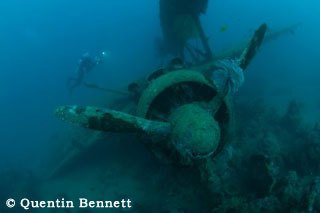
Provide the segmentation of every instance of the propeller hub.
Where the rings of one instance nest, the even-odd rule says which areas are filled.
[[[218,122],[214,118],[209,110],[206,110],[197,104],[188,104],[180,107],[174,111],[170,117],[170,121],[172,128],[172,143],[179,153],[186,157],[190,157],[193,159],[202,158],[206,158],[214,154],[218,146],[220,139],[220,128]]]

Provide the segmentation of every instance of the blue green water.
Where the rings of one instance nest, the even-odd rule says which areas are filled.
[[[96,1],[80,0],[57,1],[23,0],[1,0],[0,5],[0,119],[0,180],[0,210],[11,195],[21,190],[25,193],[36,194],[39,200],[43,196],[56,197],[56,191],[51,189],[45,181],[43,188],[31,193],[28,184],[33,184],[44,177],[52,165],[61,159],[58,151],[79,138],[94,137],[92,132],[76,128],[57,119],[53,113],[56,106],[69,104],[105,106],[114,96],[107,93],[79,86],[70,97],[66,85],[66,79],[75,73],[78,61],[84,52],[88,52],[95,56],[106,50],[109,56],[86,77],[86,81],[96,83],[112,89],[124,90],[127,84],[164,65],[164,60],[156,54],[154,42],[156,37],[161,36],[158,1],[136,0],[129,1],[121,0]],[[270,30],[276,30],[298,23],[303,23],[295,31],[263,45],[245,73],[245,82],[237,94],[235,105],[239,107],[239,125],[243,128],[246,124],[244,116],[246,112],[243,108],[255,109],[248,103],[260,100],[266,109],[270,107],[276,112],[270,114],[284,115],[290,102],[295,99],[301,111],[301,118],[305,129],[311,129],[319,122],[320,112],[319,80],[320,30],[320,4],[317,0],[271,1],[237,1],[233,0],[221,1],[209,0],[208,12],[200,17],[212,50],[215,54],[251,37],[260,24],[267,23]],[[112,179],[120,186],[110,189],[110,196],[115,198],[114,191],[119,191],[119,197],[132,197],[139,201],[139,212],[171,212],[191,212],[174,206],[184,206],[180,197],[167,201],[167,206],[164,211],[151,210],[150,206],[160,204],[157,199],[167,193],[161,192],[157,193],[161,185],[167,183],[166,178],[171,177],[168,191],[174,191],[175,179],[170,174],[176,168],[158,164],[143,146],[127,145],[124,141],[132,140],[124,138],[121,143],[124,149],[130,149],[147,156],[141,159],[141,155],[106,146],[106,154],[100,153],[98,159],[87,165],[87,170],[76,169],[73,178],[82,177],[83,173],[95,173],[94,165],[101,169],[106,164],[111,166],[110,171],[98,176],[102,179]],[[72,199],[87,195],[79,192],[82,185],[87,183],[83,180],[67,189]],[[291,167],[284,171],[298,171],[298,176],[309,178],[319,176],[316,169],[310,169],[311,177],[307,176],[305,171],[299,173],[299,168]],[[101,191],[87,187],[94,200]],[[211,207],[208,200],[203,202],[203,211],[208,212]],[[259,143],[258,136],[254,135],[247,136],[254,143]],[[154,188],[143,187],[144,178],[148,184],[155,184]],[[134,166],[131,171],[129,159],[137,159]],[[151,182],[145,172],[155,174]],[[89,152],[84,162],[94,159]],[[200,205],[197,200],[192,200],[192,205]],[[281,130],[274,130],[272,134],[281,134]],[[319,162],[312,158],[303,162]],[[61,183],[56,185],[62,189],[66,183]],[[296,160],[306,158],[297,154]],[[93,184],[97,188],[101,182],[97,181]],[[192,189],[186,189],[188,195],[192,194]],[[154,195],[154,200],[143,196]],[[26,180],[30,172],[32,181]],[[97,177],[87,177],[94,182]],[[148,159],[153,163],[147,164],[144,159]],[[21,187],[12,186],[21,182]],[[305,167],[314,167],[306,163]],[[223,25],[227,30],[220,30]],[[225,178],[226,182],[234,180]],[[101,190],[108,194],[109,190]],[[307,141],[301,138],[301,143]],[[296,134],[289,131],[289,135]],[[222,168],[228,170],[227,166]]]

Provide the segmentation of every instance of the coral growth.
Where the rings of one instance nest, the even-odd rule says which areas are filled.
[[[301,110],[298,104],[294,100],[290,103],[284,116],[280,116],[262,102],[257,101],[249,103],[237,103],[238,129],[234,142],[230,145],[233,151],[232,158],[230,158],[230,152],[227,148],[223,154],[210,165],[211,169],[214,173],[210,176],[209,181],[214,192],[221,197],[221,202],[217,203],[217,206],[213,212],[320,212],[320,186],[319,182],[320,148],[320,142],[317,138],[318,133],[315,128],[310,128],[303,122],[303,118]]]

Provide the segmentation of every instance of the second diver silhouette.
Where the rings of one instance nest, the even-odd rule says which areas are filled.
[[[70,95],[72,95],[74,89],[82,84],[83,84],[85,74],[91,72],[97,65],[101,64],[106,54],[105,52],[102,52],[100,56],[93,57],[88,54],[90,53],[87,53],[83,54],[78,63],[78,67],[76,73],[76,77],[72,77],[68,78],[67,83],[67,85]]]

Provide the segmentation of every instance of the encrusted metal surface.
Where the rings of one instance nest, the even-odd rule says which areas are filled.
[[[196,82],[200,84],[204,84],[214,89],[215,88],[213,84],[200,73],[196,71],[190,70],[177,70],[179,71],[174,71],[161,76],[154,81],[152,81],[148,88],[142,94],[138,104],[137,111],[137,115],[141,117],[145,118],[151,105],[153,100],[162,92],[173,85],[178,84],[185,82]]]

